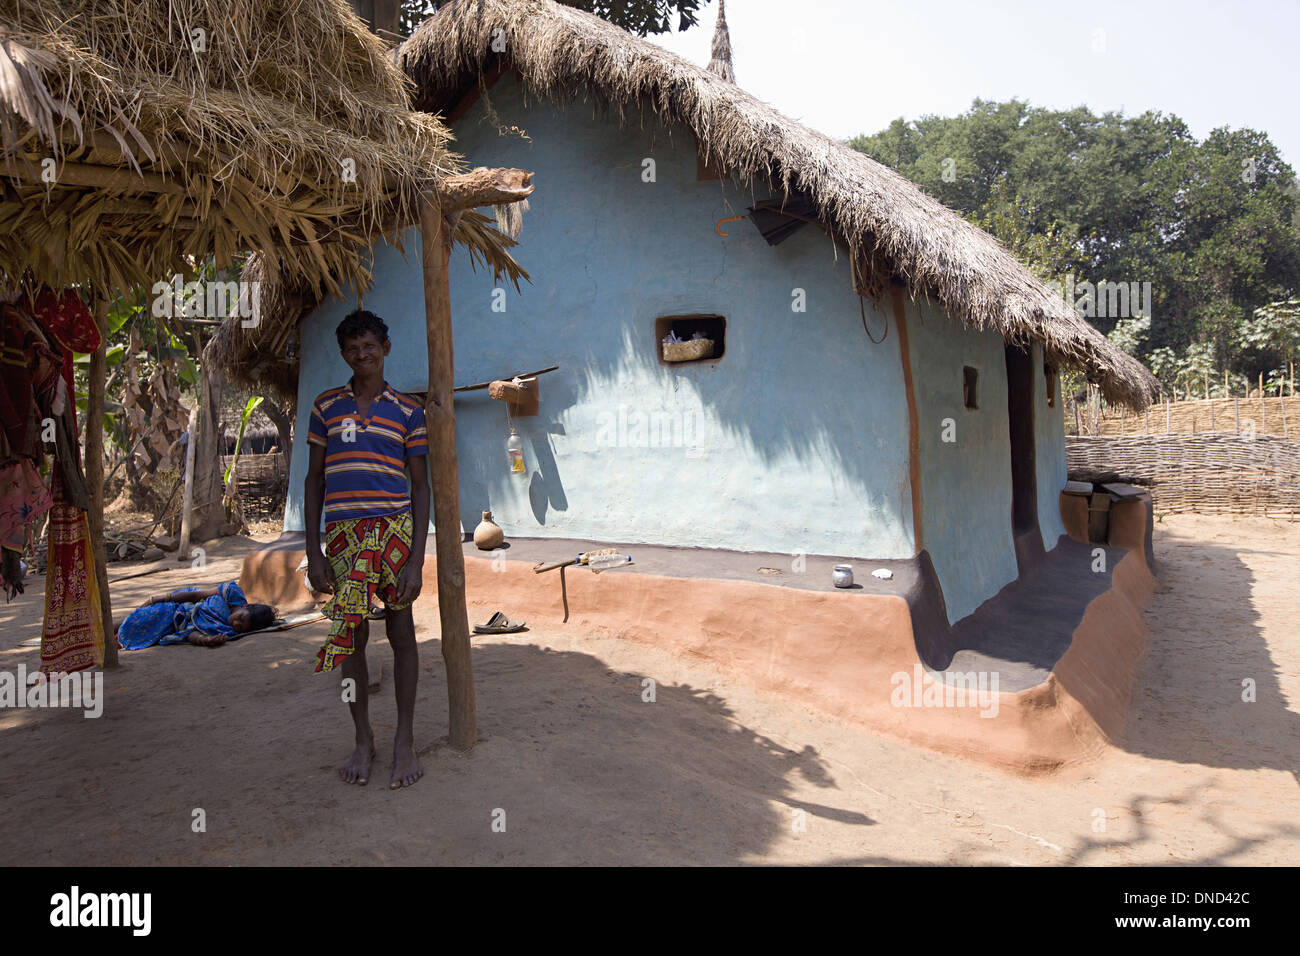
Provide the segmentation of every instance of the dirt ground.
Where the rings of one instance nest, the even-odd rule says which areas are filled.
[[[371,703],[379,752],[371,784],[363,790],[340,783],[334,769],[350,749],[351,728],[335,677],[310,673],[324,625],[250,637],[222,648],[167,647],[126,654],[121,669],[107,674],[107,703],[99,720],[66,710],[0,710],[0,858],[38,864],[1085,864],[1300,864],[1300,655],[1295,618],[1300,606],[1300,523],[1171,515],[1155,526],[1160,586],[1146,617],[1151,633],[1124,744],[1092,763],[1043,778],[1018,777],[902,743],[739,685],[714,671],[645,646],[574,632],[558,621],[533,621],[524,635],[474,639],[480,744],[466,757],[446,748],[446,688],[435,619],[417,615],[422,660],[416,728],[427,776],[409,791],[387,790],[395,714],[390,676]],[[36,581],[20,603],[0,608],[0,671],[38,664],[38,649],[17,646],[40,631],[41,586]],[[125,610],[152,593],[194,581],[188,569],[122,579],[143,567],[114,565],[114,605]],[[233,538],[209,549],[205,581],[234,577],[250,540]],[[655,681],[655,702],[642,701],[645,678]],[[202,809],[207,831],[194,833],[195,811]],[[1254,702],[1242,701],[1245,680],[1253,681]]]

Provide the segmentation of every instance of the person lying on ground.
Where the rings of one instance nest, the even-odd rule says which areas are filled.
[[[147,603],[130,613],[117,627],[116,634],[119,648],[135,650],[151,646],[187,643],[215,648],[244,633],[270,626],[276,620],[276,610],[267,604],[248,604],[238,583],[231,581],[208,589],[182,589],[151,597]]]

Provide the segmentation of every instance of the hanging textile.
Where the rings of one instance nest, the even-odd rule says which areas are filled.
[[[20,552],[25,549],[27,526],[50,509],[53,502],[49,492],[31,460],[23,458],[0,465],[0,545]]]
[[[92,312],[78,293],[68,288],[59,296],[45,286],[32,303],[32,313],[40,324],[68,351],[86,354],[94,352],[100,347],[102,339]]]
[[[56,465],[53,490],[54,504],[49,513],[45,605],[41,652],[41,670],[47,673],[70,672],[102,665],[104,649],[103,621],[98,584],[86,512],[68,503],[63,492],[60,470]]]
[[[48,388],[36,394],[43,414],[55,420],[55,461],[52,484],[53,500],[48,526],[45,615],[42,634],[41,669],[47,673],[70,672],[103,665],[105,635],[93,544],[90,538],[88,516],[90,493],[83,473],[77,433],[72,358],[74,352],[93,352],[102,341],[92,314],[76,291],[66,290],[60,295],[44,288],[32,304],[33,315],[50,337],[50,344],[61,359],[60,373],[53,395]]]
[[[0,305],[0,436],[4,457],[26,457],[41,461],[46,451],[43,442],[43,419],[55,413],[59,397],[59,373],[63,363],[63,356],[31,314],[17,305]]]

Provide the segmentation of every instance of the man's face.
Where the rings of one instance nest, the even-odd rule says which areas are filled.
[[[381,342],[373,332],[367,331],[359,336],[346,339],[341,351],[342,357],[355,374],[367,375],[382,372],[384,361],[391,348],[391,341]]]

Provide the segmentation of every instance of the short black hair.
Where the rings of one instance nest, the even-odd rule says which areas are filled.
[[[246,604],[249,615],[249,630],[253,631],[271,626],[276,621],[276,609],[270,605],[260,604]]]
[[[336,335],[339,347],[343,349],[347,340],[360,337],[368,332],[374,334],[381,344],[389,340],[388,328],[385,322],[378,316],[371,312],[358,309],[345,316],[336,329]]]

